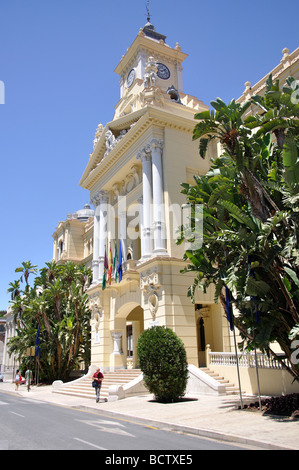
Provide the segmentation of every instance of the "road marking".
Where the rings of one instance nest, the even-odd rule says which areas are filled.
[[[39,404],[46,404],[46,402],[32,398],[24,398],[24,401],[31,404],[33,403],[36,404],[36,403]]]
[[[102,450],[107,450],[107,449],[96,445],[87,441],[85,441],[79,438],[74,438],[74,440],[76,440],[88,445],[96,448]]]
[[[85,424],[96,427],[98,431],[116,434],[132,437],[136,437],[136,436],[128,432],[123,429],[120,429],[125,427],[122,423],[117,423],[118,427],[115,427],[115,423],[110,421],[104,420],[76,420]],[[111,426],[113,427],[108,427]]]
[[[0,405],[8,405],[8,403],[6,402],[0,401]]]
[[[25,418],[25,416],[15,412],[11,411],[9,412],[20,417]]]

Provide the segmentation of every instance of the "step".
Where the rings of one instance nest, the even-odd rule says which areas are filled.
[[[226,379],[213,371],[207,367],[201,367],[200,369],[211,377],[212,377],[216,380],[225,385],[225,391],[226,395],[228,395],[240,393],[239,387],[235,386],[235,385],[230,383],[228,379]],[[246,393],[243,390],[242,393]]]
[[[113,385],[124,385],[132,381],[136,378],[141,374],[141,370],[137,369],[132,369],[128,370],[119,370],[112,372],[106,372],[104,375],[104,380],[101,389],[100,397],[107,398],[109,395],[109,387]],[[92,387],[92,377],[90,376],[78,380],[66,383],[60,388],[52,390],[56,393],[65,395],[82,397],[87,398],[94,398],[95,394],[95,390]]]

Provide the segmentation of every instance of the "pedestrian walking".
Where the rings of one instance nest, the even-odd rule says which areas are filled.
[[[29,368],[25,373],[26,384],[28,392],[29,392],[32,379],[32,372]]]
[[[16,371],[15,380],[15,390],[17,391],[19,387],[19,385],[21,382],[21,375],[19,371],[19,370]]]
[[[93,380],[92,385],[95,389],[96,395],[96,402],[98,403],[100,399],[100,393],[102,382],[104,378],[104,377],[101,371],[100,372],[100,368],[98,368],[94,374],[92,378]]]

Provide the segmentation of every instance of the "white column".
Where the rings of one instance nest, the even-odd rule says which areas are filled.
[[[163,175],[162,166],[162,158],[163,140],[153,139],[150,143],[152,158],[152,167],[153,189],[153,227],[154,249],[155,254],[163,255],[167,254],[166,251],[165,219],[164,206]]]
[[[99,282],[99,250],[100,228],[100,207],[99,203],[100,203],[98,194],[91,200],[91,204],[93,204],[95,208],[94,212],[94,216],[93,239],[93,259],[92,263],[93,279],[93,284],[95,284]]]
[[[139,196],[137,200],[139,204],[139,229],[141,248],[141,256],[139,257],[143,258],[144,254],[144,246],[143,227],[144,229],[143,220],[143,196]]]
[[[151,229],[152,215],[151,211],[152,209],[152,177],[151,158],[149,145],[137,154],[137,159],[141,159],[142,163],[143,175],[142,183],[143,191],[143,239],[144,249],[143,258],[147,258],[152,256],[152,250],[153,252],[152,243]]]
[[[108,219],[107,214],[108,216],[108,205],[109,195],[107,191],[99,191],[100,210],[99,208],[100,216],[99,239],[99,279],[101,282],[103,278],[105,251],[105,247],[107,243]],[[108,252],[107,255],[108,257]]]
[[[57,236],[55,236],[53,246],[53,259],[56,263],[58,258],[57,253],[58,245],[57,240]]]

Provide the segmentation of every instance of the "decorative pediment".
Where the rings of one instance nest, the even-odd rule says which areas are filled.
[[[129,172],[123,180],[114,184],[112,188],[113,193],[112,196],[112,203],[116,203],[118,199],[119,196],[124,196],[128,194],[141,183],[142,178],[141,173],[141,168],[137,165],[133,165],[130,170]]]

